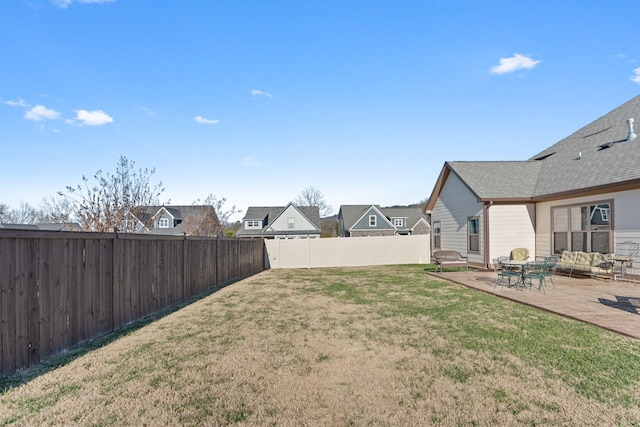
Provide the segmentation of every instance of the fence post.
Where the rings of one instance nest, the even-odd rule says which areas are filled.
[[[111,285],[112,311],[111,315],[113,320],[112,330],[117,330],[120,324],[119,319],[117,321],[116,314],[116,304],[119,304],[117,296],[116,288],[118,284],[119,258],[117,248],[118,234],[118,230],[115,226],[113,229],[114,235],[112,241],[112,281]]]
[[[184,233],[183,234],[183,239],[182,262],[183,269],[182,280],[182,294],[181,299],[183,302],[186,298],[186,290],[187,274],[187,270],[186,259],[187,261],[186,253],[188,245],[187,242],[187,236],[186,232]]]

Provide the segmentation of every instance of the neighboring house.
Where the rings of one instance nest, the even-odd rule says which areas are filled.
[[[193,205],[189,206],[152,206],[147,208],[143,218],[139,218],[135,232],[162,235],[179,235],[202,236],[209,236],[218,235],[221,230],[221,226],[214,208],[210,205]]]
[[[398,207],[382,208],[376,205],[341,205],[338,216],[339,228],[339,237],[385,236],[419,234],[429,234],[431,229],[426,216],[419,207]]]
[[[284,207],[249,207],[242,221],[242,228],[236,232],[236,237],[258,237],[282,239],[293,238],[320,238],[321,230],[319,208],[316,206],[307,207],[303,206],[296,206],[290,203]]]
[[[629,240],[640,242],[640,140],[633,130],[633,117],[640,117],[640,97],[636,97],[564,139],[525,161],[511,161],[445,162],[424,212],[431,215],[432,235],[432,249],[455,250],[469,257],[469,262],[487,268],[495,257],[509,254],[510,250],[517,247],[529,248],[531,256],[559,254],[564,250],[614,253],[616,244]]]

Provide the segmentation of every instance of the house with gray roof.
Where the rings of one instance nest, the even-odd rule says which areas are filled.
[[[512,248],[527,247],[532,255],[546,256],[561,254],[563,250],[608,253],[613,253],[617,244],[626,241],[640,242],[640,142],[634,130],[634,118],[640,117],[640,97],[636,97],[527,160],[519,161],[451,161],[445,162],[424,211],[431,216],[433,250],[455,250],[468,256],[469,262],[489,268],[492,259],[509,253]]]
[[[419,207],[393,207],[385,208],[375,205],[341,205],[338,215],[339,231],[339,236],[344,237],[385,236],[419,234],[430,234],[430,226],[425,215]]]
[[[249,207],[242,221],[242,228],[236,232],[236,237],[256,237],[282,239],[305,238],[319,238],[321,233],[320,215],[318,206],[297,206],[290,203],[286,206],[282,207]]]
[[[221,233],[222,227],[213,206],[209,205],[189,205],[177,206],[164,205],[162,206],[150,206],[146,208],[144,214],[134,218],[137,225],[135,228],[136,232],[158,235],[178,235],[201,236],[215,236]]]

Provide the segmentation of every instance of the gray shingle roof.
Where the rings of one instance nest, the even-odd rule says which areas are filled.
[[[242,228],[236,232],[236,235],[243,236],[249,236],[264,235],[264,229],[268,227],[289,205],[286,206],[270,207],[249,207],[246,212],[245,216],[243,218],[243,222],[249,220],[258,220],[263,221],[263,229],[244,229]],[[296,233],[300,234],[309,233],[318,233],[321,228],[319,209],[317,206],[296,206],[297,209],[312,223],[317,227],[317,230],[296,230]],[[285,234],[291,234],[284,232],[269,232],[268,235]]]
[[[640,137],[627,142],[628,128],[627,119],[638,118],[637,127],[640,127],[640,95],[629,101],[546,149],[525,161],[483,162],[461,162],[455,161],[444,163],[448,167],[463,180],[480,199],[508,199],[543,198],[549,196],[631,182],[640,180]]]
[[[340,210],[344,225],[347,230],[353,227],[360,218],[373,206],[375,206],[386,218],[407,218],[407,224],[406,229],[412,228],[421,218],[427,220],[426,216],[419,207],[400,207],[382,208],[378,205],[341,205]]]
[[[541,162],[516,161],[490,161],[488,162],[447,162],[451,168],[476,194],[480,199],[530,198],[534,194],[541,168]]]

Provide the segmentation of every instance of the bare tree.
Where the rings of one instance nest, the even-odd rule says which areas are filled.
[[[22,202],[17,209],[11,209],[6,205],[0,205],[0,222],[15,224],[37,224],[39,217],[39,212],[33,207],[27,203]]]
[[[99,170],[94,174],[95,184],[90,184],[86,176],[82,177],[83,183],[76,187],[66,186],[66,192],[57,193],[73,200],[77,207],[77,216],[80,223],[86,230],[102,232],[115,228],[127,232],[134,232],[138,224],[137,221],[148,222],[146,211],[149,206],[158,204],[159,196],[165,190],[161,182],[152,186],[150,182],[151,176],[155,173],[155,169],[144,169],[134,170],[135,162],[121,156],[114,174],[106,173]]]
[[[64,224],[69,224],[76,221],[75,216],[77,209],[77,207],[74,201],[68,198],[60,196],[56,197],[51,196],[43,198],[40,207],[40,222],[46,222]]]
[[[185,210],[185,214],[183,214],[183,225],[187,234],[191,235],[212,236],[222,235],[225,226],[232,215],[238,212],[235,205],[226,211],[224,208],[226,198],[217,199],[212,193],[202,201],[199,199],[193,202],[193,209]]]
[[[293,203],[297,206],[317,206],[319,209],[321,217],[325,217],[330,216],[333,210],[331,206],[327,204],[321,191],[313,186],[309,186],[302,190],[302,191],[296,198]]]
[[[7,205],[3,203],[0,203],[0,223],[6,223],[8,218],[9,210],[10,212],[10,207]]]

